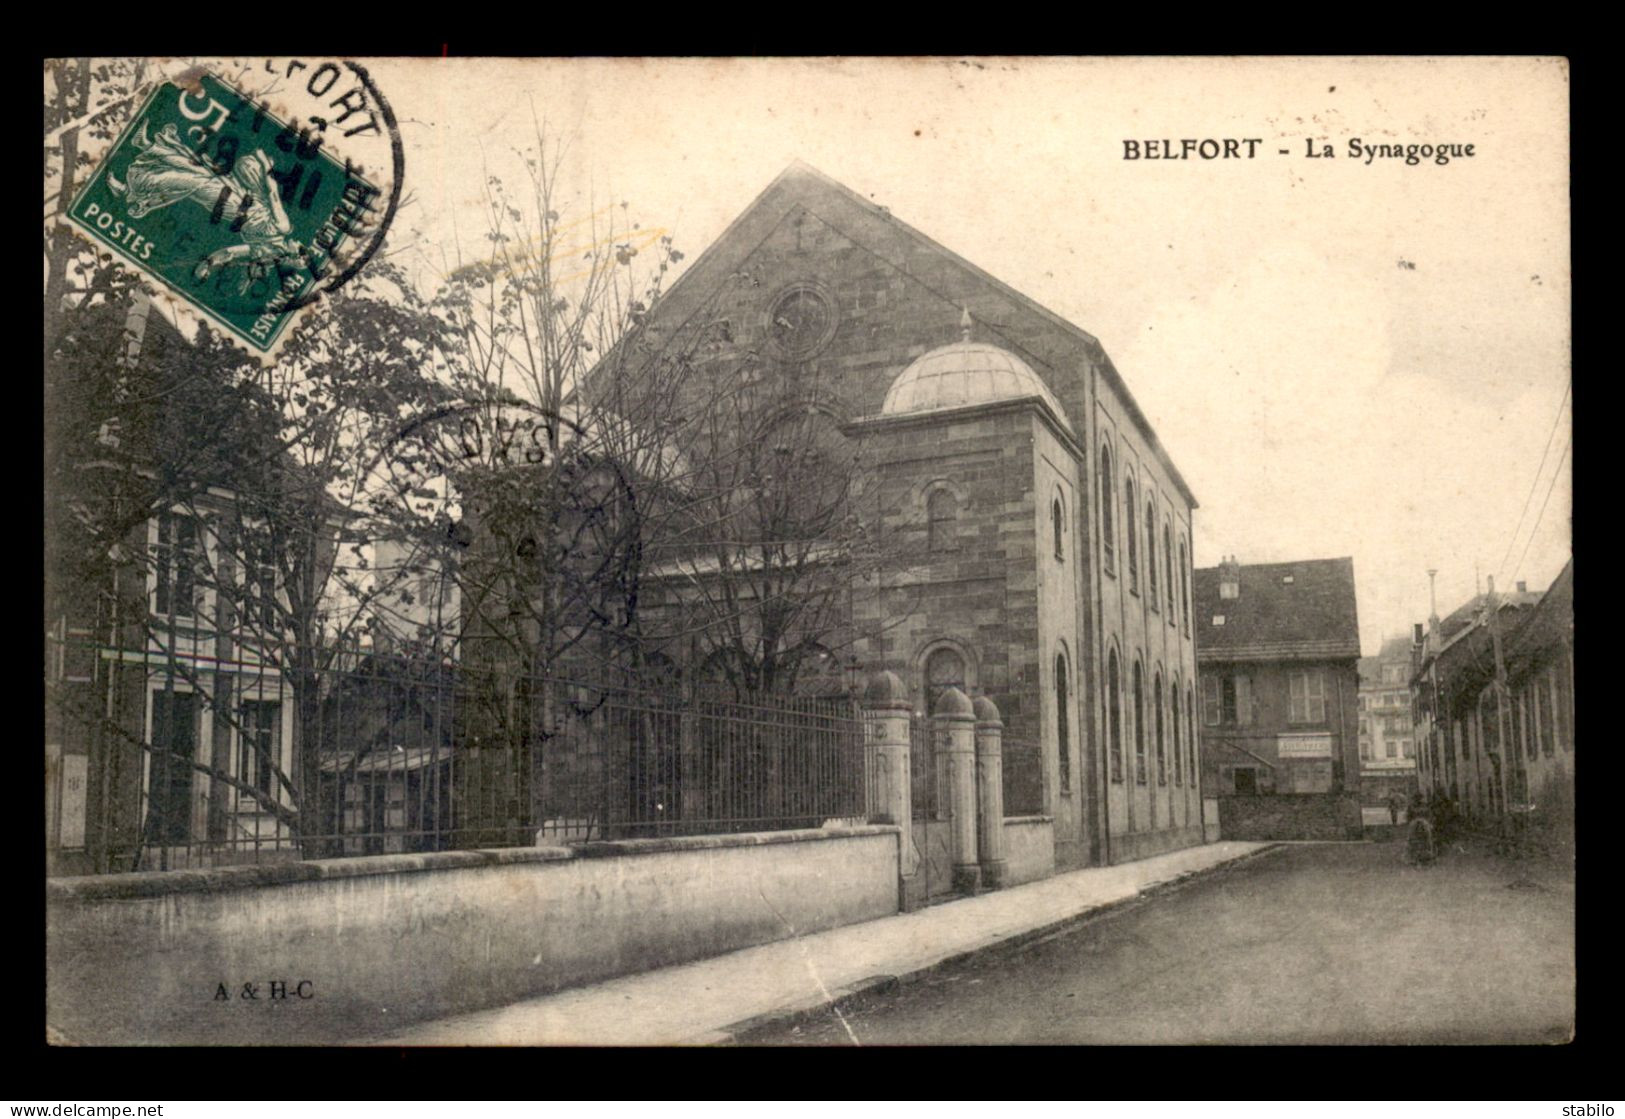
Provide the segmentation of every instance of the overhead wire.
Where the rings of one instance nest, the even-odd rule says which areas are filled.
[[[1570,450],[1572,443],[1571,435],[1557,461],[1557,467],[1550,482],[1535,521],[1531,526],[1530,535],[1519,558],[1517,567],[1514,568],[1512,579],[1516,578],[1521,571],[1524,560],[1534,539],[1557,481],[1562,475],[1562,465]]]
[[[1530,488],[1501,562],[1496,569],[1497,576],[1505,574],[1507,560],[1516,544],[1516,540],[1543,472],[1548,455],[1572,387],[1572,381],[1565,386],[1564,393],[1557,407],[1540,462],[1532,478]]]

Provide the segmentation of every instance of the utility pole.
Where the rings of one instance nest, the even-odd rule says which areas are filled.
[[[1490,576],[1487,593],[1490,629],[1494,659],[1494,692],[1496,699],[1497,736],[1503,829],[1508,821],[1508,770],[1511,764],[1511,751],[1507,733],[1507,721],[1508,693],[1498,617],[1499,605],[1492,575]]]

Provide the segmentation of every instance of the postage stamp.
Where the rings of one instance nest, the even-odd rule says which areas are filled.
[[[377,174],[348,159],[328,141],[329,120],[316,113],[302,120],[234,87],[211,72],[159,83],[92,173],[64,218],[124,261],[167,288],[246,349],[266,360],[272,360],[302,310],[352,277],[373,254],[388,227],[399,193],[399,159],[389,179],[395,189],[386,191]],[[388,113],[380,96],[372,101]]]

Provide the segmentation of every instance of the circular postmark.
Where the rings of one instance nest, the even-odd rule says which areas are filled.
[[[601,621],[625,625],[636,605],[640,550],[638,499],[627,469],[596,427],[530,404],[508,400],[462,400],[440,404],[403,423],[380,453],[371,468],[374,511],[393,523],[396,531],[432,549],[474,550],[486,566],[509,564],[514,571],[547,572],[564,608]]]
[[[393,109],[365,66],[352,60],[264,59],[240,77],[248,134],[235,145],[239,153],[249,149],[248,136],[271,163],[265,193],[290,218],[289,253],[268,261],[200,257],[193,277],[232,310],[253,310],[276,298],[291,273],[309,279],[277,304],[287,314],[311,305],[353,279],[378,252],[399,208],[404,177],[404,149]],[[239,221],[230,203],[254,211],[254,196],[240,192],[226,201],[232,225]],[[224,144],[231,150],[231,135],[219,133],[203,142],[205,161]],[[232,124],[245,123],[234,110]]]

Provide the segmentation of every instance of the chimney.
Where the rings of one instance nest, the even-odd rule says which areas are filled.
[[[1415,623],[1412,630],[1413,646],[1420,646],[1423,642],[1424,626],[1420,623]]]
[[[1516,582],[1516,591],[1521,594],[1527,593],[1527,582],[1521,580]]]
[[[1239,565],[1233,555],[1227,557],[1220,565],[1220,599],[1234,599],[1239,598]]]

